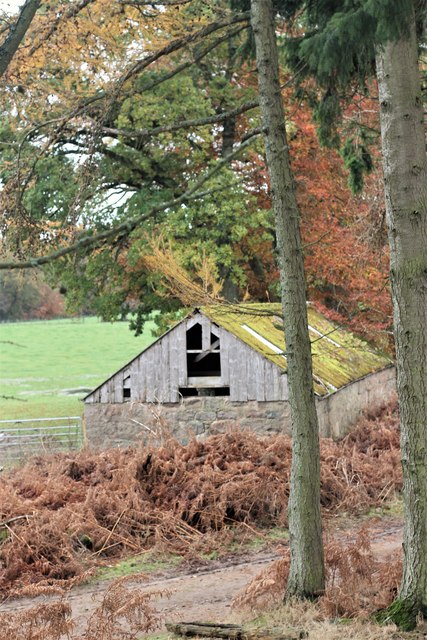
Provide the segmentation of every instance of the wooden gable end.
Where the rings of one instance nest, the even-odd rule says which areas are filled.
[[[287,378],[280,368],[228,331],[211,320],[202,313],[196,312],[186,318],[112,376],[85,399],[89,403],[121,403],[125,402],[178,403],[183,396],[228,395],[232,401],[245,401],[249,400],[270,401],[287,399]]]

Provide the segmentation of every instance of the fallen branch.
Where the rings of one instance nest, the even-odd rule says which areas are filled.
[[[242,626],[233,624],[205,623],[199,622],[182,622],[178,623],[166,623],[166,627],[168,631],[177,635],[187,637],[198,637],[221,638],[233,640],[261,640],[265,639],[272,640],[299,640],[308,636],[307,631],[300,629],[290,629],[277,631],[268,629],[246,630]]]
[[[22,515],[14,517],[4,521],[0,522],[0,527],[8,527],[6,526],[14,522],[22,519],[26,519],[27,520],[32,517],[32,514],[24,514],[26,515]]]

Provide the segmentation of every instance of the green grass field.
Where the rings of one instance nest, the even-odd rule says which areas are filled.
[[[0,324],[0,402],[0,413],[1,419],[71,416],[81,415],[83,408],[82,398],[116,370],[134,357],[154,339],[149,326],[144,334],[136,338],[129,329],[127,322],[105,323],[95,318],[24,322]]]

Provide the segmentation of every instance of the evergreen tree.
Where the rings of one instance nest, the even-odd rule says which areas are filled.
[[[398,39],[378,48],[377,61],[386,206],[390,249],[390,275],[394,313],[394,329],[396,348],[398,391],[400,411],[404,509],[404,556],[403,577],[398,598],[386,614],[404,630],[415,628],[418,613],[427,617],[427,395],[426,391],[427,371],[427,163],[423,108],[417,62],[417,42],[413,17]]]
[[[296,73],[299,91],[306,93],[313,107],[319,140],[323,145],[340,148],[350,174],[349,183],[353,191],[361,191],[363,184],[363,176],[372,170],[373,165],[369,150],[370,137],[362,122],[342,139],[341,133],[343,109],[353,100],[356,91],[361,95],[369,92],[368,82],[375,77],[375,62],[377,48],[399,38],[405,21],[414,6],[416,18],[416,29],[419,39],[425,37],[426,0],[296,0],[289,2],[277,1],[278,12],[286,19],[286,29],[290,34],[282,40],[287,62]],[[305,81],[315,78],[315,85]]]
[[[404,475],[405,526],[404,537],[404,572],[398,599],[381,618],[394,621],[402,628],[408,630],[415,627],[418,613],[427,614],[427,396],[425,386],[427,374],[427,165],[423,108],[418,63],[418,41],[425,33],[425,2],[418,0],[315,0],[289,3],[284,2],[280,10],[291,21],[299,21],[301,36],[289,40],[287,47],[290,64],[303,67],[303,76],[316,79],[317,94],[316,115],[319,126],[319,136],[325,144],[338,145],[338,129],[342,107],[351,86],[362,89],[368,79],[376,74],[379,90],[386,205],[391,261],[390,275],[392,287],[401,427],[402,460]],[[363,171],[370,168],[366,149],[355,150],[348,140],[344,145],[344,155],[348,164],[356,169],[355,186],[360,185]]]

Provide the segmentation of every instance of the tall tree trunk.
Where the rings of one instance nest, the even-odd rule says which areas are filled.
[[[280,83],[273,10],[271,0],[252,0],[252,25],[255,38],[260,104],[265,132],[266,154],[271,186],[273,208],[275,214],[285,331],[288,384],[292,424],[292,448],[291,493],[289,501],[289,524],[291,563],[287,594],[299,597],[317,597],[324,589],[324,570],[320,507],[320,463],[318,422],[313,388],[311,350],[308,328],[303,256],[299,224],[299,212],[296,200],[294,182],[290,164]]]
[[[416,614],[421,611],[427,612],[427,164],[422,100],[418,64],[418,50],[413,19],[410,31],[397,41],[388,43],[377,55],[377,75],[379,91],[386,208],[391,256],[390,272],[394,313],[394,325],[397,359],[398,392],[401,418],[401,444],[404,481],[404,569],[399,599],[390,609],[393,619],[403,628],[412,628],[416,622]]]
[[[10,63],[14,55],[25,35],[33,19],[35,14],[41,3],[41,0],[27,0],[21,8],[17,21],[10,29],[9,33],[4,42],[0,48],[0,77],[4,74]]]

